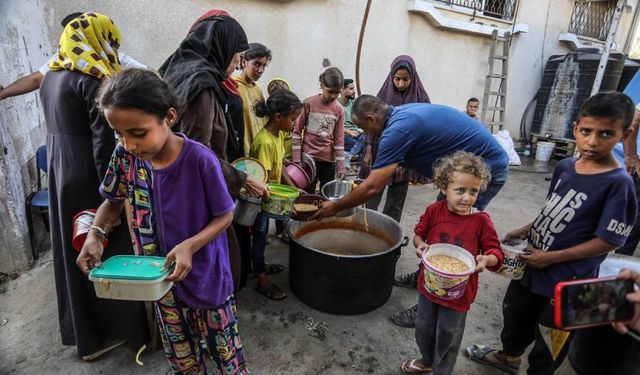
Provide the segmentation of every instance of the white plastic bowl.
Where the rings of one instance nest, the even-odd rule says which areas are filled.
[[[422,263],[424,266],[424,279],[422,281],[427,292],[442,299],[455,299],[460,298],[464,294],[469,277],[475,270],[476,262],[472,254],[466,250],[458,246],[444,243],[430,245],[428,251],[425,251],[422,256]],[[468,271],[458,274],[450,273],[435,267],[427,260],[431,257],[437,255],[444,255],[453,257],[461,261],[467,266]]]

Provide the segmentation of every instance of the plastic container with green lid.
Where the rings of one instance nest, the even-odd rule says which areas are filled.
[[[99,298],[140,301],[156,301],[163,297],[173,286],[173,282],[168,282],[164,280],[169,274],[172,268],[164,269],[166,258],[152,256],[118,255],[110,258],[103,262],[101,266],[94,268],[89,275],[89,279],[93,281],[96,294]]]
[[[291,198],[294,199],[299,196],[299,190],[294,187],[287,185],[280,184],[276,183],[269,183],[268,188],[271,194],[287,198]]]
[[[263,198],[262,203],[262,212],[268,216],[277,219],[288,219],[295,199],[299,196],[299,192],[296,188],[286,185],[271,183],[268,186],[270,194],[269,198]]]

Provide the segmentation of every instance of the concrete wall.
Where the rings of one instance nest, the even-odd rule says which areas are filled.
[[[229,11],[245,28],[250,40],[266,44],[275,54],[261,81],[264,86],[271,77],[284,76],[291,82],[296,93],[304,97],[316,93],[318,75],[323,70],[322,61],[326,57],[348,77],[355,75],[355,60],[359,29],[366,2],[347,0],[294,0],[286,1],[254,0],[234,1],[224,0],[214,2],[198,0],[183,1],[155,0],[123,1],[69,0],[60,5],[58,1],[43,0],[56,20],[73,11],[93,10],[110,15],[121,28],[124,36],[123,50],[156,69],[177,46],[194,19],[213,7]],[[407,12],[407,2],[400,0],[375,0],[372,5],[362,51],[361,82],[363,93],[376,93],[387,75],[390,63],[399,53],[414,56],[421,79],[434,102],[463,108],[467,98],[473,96],[482,97],[490,44],[489,37],[436,28],[424,16]],[[529,24],[529,32],[515,35],[512,45],[508,87],[507,128],[517,138],[520,119],[526,105],[535,93],[540,83],[544,64],[550,55],[570,52],[569,45],[558,41],[558,34],[567,30],[573,5],[573,1],[521,0],[516,23]],[[472,16],[453,11],[441,10],[445,16],[476,23],[493,24],[503,28],[511,28],[512,24],[488,18]],[[617,38],[622,49],[633,14],[625,12]],[[61,32],[57,24],[50,31],[53,36]],[[629,0],[634,7],[637,0]]]
[[[6,99],[0,103],[0,272],[10,272],[27,268],[31,258],[28,239],[24,203],[26,195],[30,192],[35,181],[35,163],[33,159],[36,148],[45,142],[45,130],[37,92],[22,96]],[[47,24],[50,19],[51,14],[45,11],[41,1],[34,0],[0,2],[0,31],[2,35],[0,53],[0,84],[7,85],[17,78],[28,74],[37,69],[52,51],[52,45]]]
[[[260,83],[265,86],[269,79],[277,76],[286,77],[292,84],[295,92],[303,98],[316,93],[323,59],[327,58],[348,77],[354,77],[356,51],[360,26],[366,4],[365,0],[245,0],[241,1],[221,0],[213,2],[208,0],[112,0],[108,1],[88,0],[5,0],[0,3],[0,32],[9,38],[3,38],[4,48],[0,49],[3,83],[36,69],[54,49],[61,30],[59,23],[66,14],[77,11],[95,11],[109,15],[120,27],[124,36],[123,50],[140,61],[155,69],[176,49],[191,24],[199,15],[213,7],[229,11],[244,26],[250,40],[266,44],[275,54]],[[372,5],[362,51],[361,84],[362,92],[376,94],[386,76],[392,59],[399,54],[408,54],[414,57],[422,81],[433,101],[462,109],[468,96],[482,97],[490,44],[490,37],[437,28],[420,14],[408,12],[406,0],[375,0]],[[519,135],[519,122],[525,107],[539,87],[545,62],[551,55],[569,53],[569,45],[558,41],[558,34],[567,30],[574,1],[542,0],[521,0],[516,23],[528,24],[529,32],[515,35],[512,42],[508,84],[507,127],[516,139]],[[0,136],[8,152],[0,156],[0,169],[3,165],[7,172],[0,170],[0,199],[9,203],[16,209],[0,207],[3,233],[9,230],[4,221],[9,216],[15,232],[25,234],[24,219],[20,205],[33,180],[33,175],[26,166],[34,153],[35,147],[43,142],[42,118],[36,93],[0,102],[0,116],[3,124]],[[440,9],[446,17],[510,29],[513,24],[453,10]],[[617,39],[621,49],[624,44],[638,0],[628,0],[630,11],[624,13]],[[24,235],[2,234],[0,258],[14,242],[7,242],[6,238],[19,238],[23,241]]]

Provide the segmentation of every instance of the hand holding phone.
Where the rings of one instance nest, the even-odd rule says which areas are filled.
[[[591,279],[570,281],[558,283],[555,289],[555,322],[558,327],[565,329],[574,329],[607,324],[615,322],[628,322],[632,320],[636,306],[626,298],[627,294],[635,292],[634,282],[630,279],[622,279],[614,277],[609,278]]]
[[[640,332],[640,291],[635,291],[625,297],[635,305],[633,317],[627,323],[619,322],[614,322],[613,324],[615,330],[622,334],[630,334],[640,341],[640,336],[638,336],[638,332]],[[635,272],[627,269],[624,269],[619,272],[618,278],[632,280],[635,284],[640,284],[640,273]]]

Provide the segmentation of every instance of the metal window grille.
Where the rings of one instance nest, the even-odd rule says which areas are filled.
[[[484,14],[482,15],[508,20],[513,20],[518,0],[433,0],[435,1],[465,8],[473,9]]]
[[[572,14],[568,29],[568,31],[575,34],[600,40],[606,40],[613,15],[615,10],[616,0],[575,0]]]

